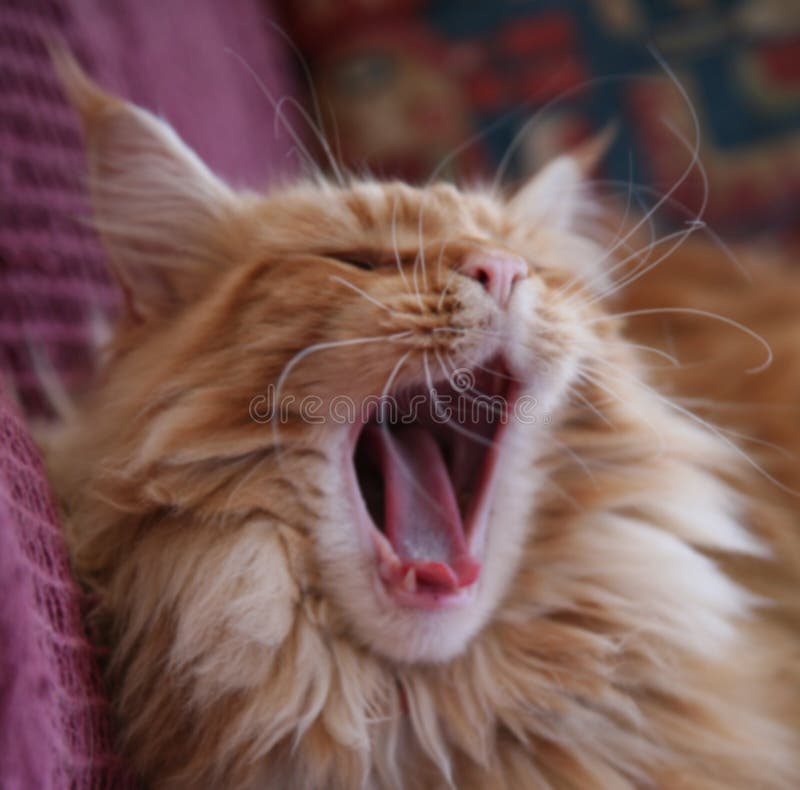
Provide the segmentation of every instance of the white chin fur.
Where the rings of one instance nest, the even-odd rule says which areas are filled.
[[[535,489],[534,468],[537,426],[511,424],[504,437],[508,444],[499,461],[496,495],[488,519],[481,576],[476,583],[473,597],[463,604],[449,609],[429,611],[401,606],[388,594],[378,576],[374,552],[364,527],[347,498],[340,494],[349,487],[344,464],[330,469],[330,479],[325,481],[325,489],[331,493],[333,518],[319,525],[317,532],[317,549],[322,584],[341,609],[354,633],[364,645],[390,659],[402,662],[442,662],[459,655],[485,624],[514,576],[527,530],[532,493]]]
[[[442,662],[459,655],[489,619],[515,575],[530,523],[530,512],[538,486],[536,460],[546,442],[550,410],[558,406],[574,364],[564,356],[556,370],[537,370],[536,352],[529,338],[536,336],[536,296],[531,289],[519,287],[509,308],[509,335],[506,349],[517,372],[528,371],[532,376],[532,390],[522,394],[536,404],[534,410],[507,427],[496,472],[497,485],[488,518],[481,561],[482,569],[472,599],[454,608],[432,611],[402,607],[387,593],[378,575],[373,545],[362,518],[345,492],[349,490],[354,472],[348,455],[341,464],[331,464],[321,485],[328,493],[328,517],[316,530],[317,555],[322,586],[340,608],[353,632],[366,646],[392,660],[404,662]],[[331,437],[331,441],[342,447],[341,437]]]

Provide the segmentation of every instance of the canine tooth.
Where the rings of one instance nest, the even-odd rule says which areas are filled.
[[[416,570],[412,567],[407,572],[402,582],[402,586],[404,590],[414,593],[417,589]]]

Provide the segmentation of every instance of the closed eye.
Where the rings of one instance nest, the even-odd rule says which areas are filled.
[[[350,265],[365,270],[371,270],[375,269],[377,265],[376,261],[372,259],[367,255],[354,253],[331,253],[326,256],[345,264]]]

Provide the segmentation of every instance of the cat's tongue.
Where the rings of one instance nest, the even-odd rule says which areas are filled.
[[[416,580],[429,588],[449,592],[473,584],[480,572],[480,563],[469,555],[462,521],[450,476],[440,448],[431,432],[418,425],[395,426],[390,430],[387,426],[371,425],[364,430],[371,432],[366,438],[373,461],[378,464],[383,474],[385,487],[384,531],[400,561],[399,575],[407,580],[412,569]]]

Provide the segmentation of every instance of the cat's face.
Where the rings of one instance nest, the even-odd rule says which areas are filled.
[[[394,183],[303,184],[264,197],[235,194],[212,176],[160,121],[84,86],[75,89],[86,126],[98,218],[128,297],[128,314],[112,347],[103,399],[119,404],[120,444],[135,464],[153,508],[180,508],[228,523],[255,511],[304,533],[311,553],[300,575],[330,603],[345,631],[380,654],[402,661],[444,660],[459,653],[495,610],[515,573],[539,482],[538,460],[595,331],[584,299],[576,298],[577,283],[596,284],[597,249],[572,232],[581,176],[574,160],[557,160],[511,199],[439,185],[417,189]]]
[[[263,231],[245,298],[258,294],[258,317],[247,314],[247,327],[264,326],[263,349],[276,359],[252,389],[265,395],[253,402],[258,431],[288,451],[274,460],[303,489],[323,589],[337,604],[360,639],[384,654],[404,660],[443,659],[460,652],[494,609],[514,574],[537,484],[536,455],[575,372],[585,333],[573,294],[567,294],[570,273],[555,255],[585,255],[590,251],[565,241],[554,228],[532,229],[518,213],[525,208],[442,185],[419,190],[392,184],[358,183],[346,188],[310,187],[282,194],[278,206],[263,204],[259,210]],[[301,445],[318,453],[293,463],[289,448]],[[272,228],[303,228],[295,236]],[[232,340],[230,355],[240,353]],[[279,328],[270,320],[280,314]]]

